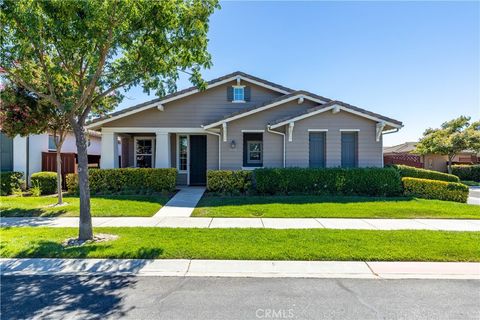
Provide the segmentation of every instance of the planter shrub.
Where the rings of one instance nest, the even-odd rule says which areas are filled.
[[[402,179],[404,190],[404,194],[407,196],[413,196],[421,198],[461,202],[467,202],[469,191],[468,187],[460,183],[435,180],[406,177]]]
[[[19,172],[1,172],[0,175],[0,195],[4,196],[7,195],[11,195],[14,189],[20,189],[24,186],[23,173]]]
[[[392,168],[326,168],[322,169],[302,168],[283,168],[279,169],[256,169],[254,172],[254,180],[256,189],[259,193],[266,194],[317,194],[340,195],[394,196],[402,194],[402,189],[400,177],[398,171]]]
[[[207,173],[207,188],[208,192],[233,195],[234,194],[245,194],[251,189],[252,185],[252,171],[246,170],[208,170]]]
[[[401,177],[408,177],[424,179],[437,180],[449,182],[458,182],[460,181],[458,177],[454,175],[435,171],[431,170],[422,169],[404,165],[391,165],[399,171]]]
[[[480,165],[453,165],[452,168],[452,174],[456,176],[461,180],[472,181],[480,182]]]
[[[46,172],[41,172],[33,173],[31,176],[31,181],[32,185],[38,185],[40,187],[42,196],[43,195],[54,194],[57,190],[57,175],[55,172],[51,172],[45,171]]]
[[[91,194],[106,194],[123,192],[136,193],[163,192],[171,192],[175,190],[176,184],[177,170],[174,168],[120,168],[116,169],[93,169],[89,170],[89,185]],[[68,190],[72,192],[78,193],[78,175],[67,175],[67,182]]]

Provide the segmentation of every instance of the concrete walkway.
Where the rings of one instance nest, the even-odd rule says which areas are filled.
[[[480,263],[446,262],[373,262],[351,261],[273,261],[251,260],[189,260],[185,259],[173,260],[115,259],[0,259],[0,271],[2,275],[64,275],[68,274],[83,275],[127,275],[150,276],[219,277],[291,277],[314,278],[353,278],[376,279],[480,279]]]
[[[416,230],[475,231],[480,231],[480,220],[440,219],[360,219],[326,218],[213,218],[191,217],[155,217],[96,217],[92,219],[94,227],[158,227],[181,228],[261,228],[284,229],[309,229],[313,228],[346,229],[393,230],[403,230],[407,229]],[[38,217],[20,217],[16,218],[0,218],[0,227],[14,227],[27,226],[36,227],[40,226],[47,227],[78,227],[79,222],[78,218],[72,217],[44,218]]]
[[[189,217],[205,191],[205,187],[183,187],[168,201],[166,205],[161,208],[154,216],[154,218],[163,217]]]
[[[480,205],[480,187],[470,187],[469,190],[470,188],[469,196],[467,202],[468,204],[479,205]]]

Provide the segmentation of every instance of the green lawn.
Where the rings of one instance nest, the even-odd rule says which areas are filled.
[[[67,238],[76,236],[78,231],[74,228],[17,227],[0,229],[0,256],[4,258],[10,257],[87,258],[125,258],[220,259],[301,260],[415,261],[480,261],[480,232],[406,231],[340,230],[319,229],[299,230],[247,229],[185,229],[163,228],[95,228],[95,233],[105,233],[119,235],[118,239],[111,241],[66,248],[61,243]]]
[[[222,197],[204,196],[199,203],[194,211],[192,216],[207,217],[252,217],[309,218],[313,217],[346,218],[453,218],[480,219],[480,206],[444,201],[401,197],[397,198],[347,197],[305,196],[258,196],[236,197]]]
[[[91,196],[91,212],[93,216],[108,216],[112,217],[117,216],[153,216],[168,200],[168,196],[148,195],[111,195],[107,196]],[[68,205],[57,207],[48,207],[56,202],[56,197],[18,197],[10,196],[8,197],[0,197],[0,216],[4,217],[25,216],[42,216],[46,217],[59,216],[79,216],[79,197],[69,196],[64,197],[64,202],[68,203]]]

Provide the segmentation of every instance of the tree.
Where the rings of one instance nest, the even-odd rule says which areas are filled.
[[[460,116],[461,117],[443,123],[440,128],[434,129],[430,128],[425,131],[423,136],[416,146],[415,152],[423,155],[431,153],[433,154],[446,155],[448,158],[448,172],[452,173],[451,167],[453,158],[461,152],[465,150],[471,150],[476,152],[480,152],[480,121],[470,123],[470,117]]]
[[[79,240],[91,239],[93,235],[90,210],[87,162],[87,145],[84,126],[87,116],[100,114],[112,109],[123,98],[118,89],[127,90],[134,86],[141,85],[147,93],[154,89],[159,97],[176,89],[175,84],[181,72],[188,73],[190,81],[201,89],[206,87],[199,71],[211,67],[211,58],[207,50],[207,37],[209,17],[218,6],[217,0],[87,0],[72,1],[51,0],[4,0],[0,5],[0,36],[3,41],[0,51],[0,60],[7,79],[34,94],[64,113],[75,135],[78,155],[78,172],[80,196],[80,213]]]
[[[58,109],[54,108],[47,102],[41,102],[38,98],[22,88],[10,84],[4,87],[1,91],[2,98],[0,104],[0,123],[2,123],[2,131],[12,137],[18,135],[23,136],[27,136],[31,134],[40,134],[48,131],[53,133],[56,149],[57,179],[57,205],[63,204],[62,183],[62,177],[61,173],[62,169],[61,154],[61,150],[67,133],[69,129],[69,124],[67,119]]]

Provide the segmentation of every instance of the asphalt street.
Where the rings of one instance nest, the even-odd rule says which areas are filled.
[[[1,319],[8,319],[182,319],[391,319],[480,319],[480,281],[468,280],[388,280],[332,279],[266,278],[210,278],[180,277],[72,276],[2,276],[1,281]]]

